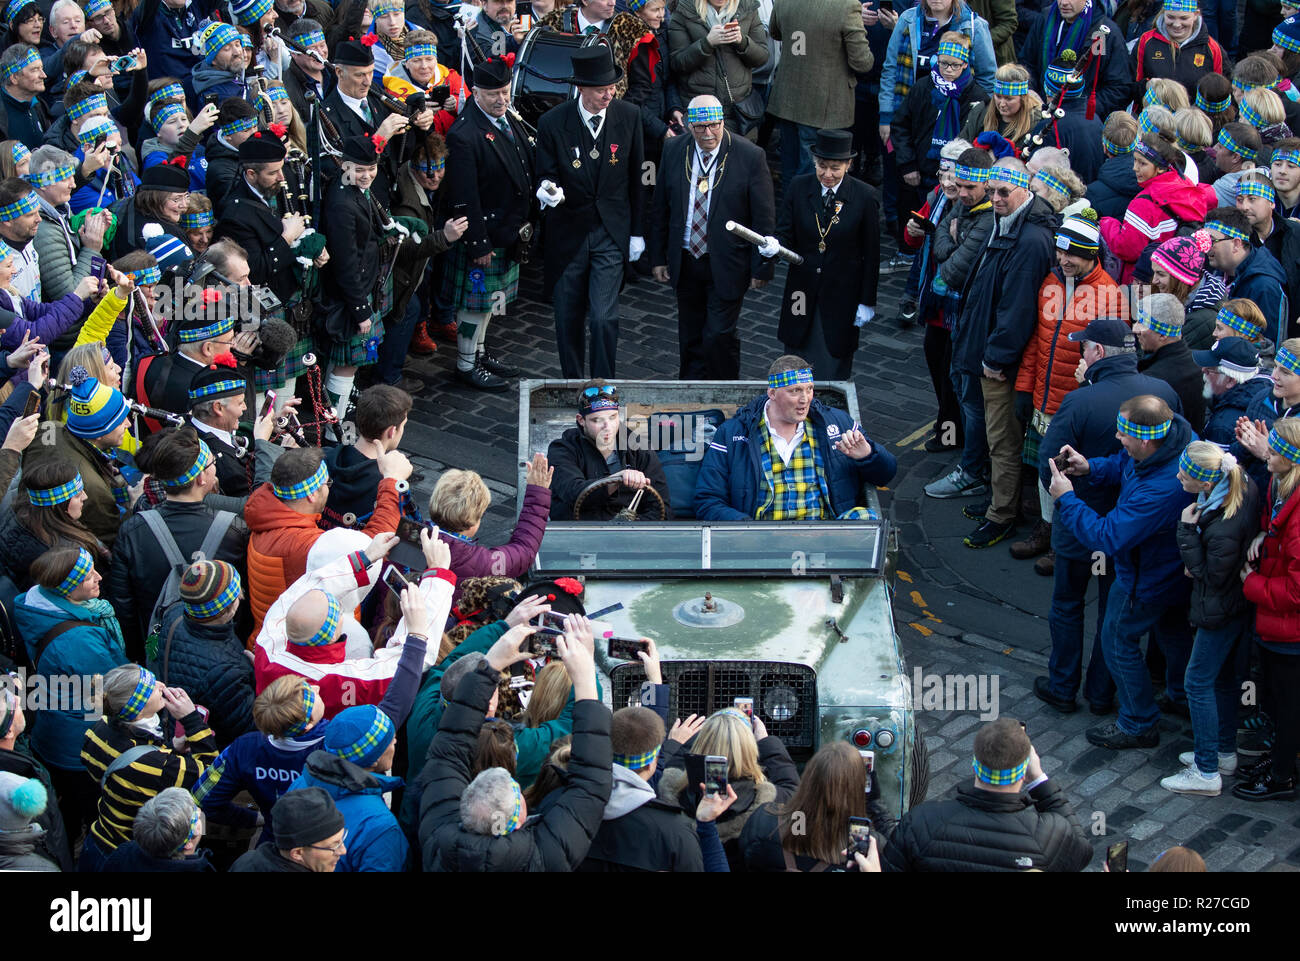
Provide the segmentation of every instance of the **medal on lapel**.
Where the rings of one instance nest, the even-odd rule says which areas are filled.
[[[616,156],[616,153],[619,147],[619,144],[610,144],[610,157],[609,162],[611,165],[615,165],[619,162]]]
[[[599,149],[597,147],[593,147],[589,152],[589,157],[593,160],[597,160],[600,155]]]
[[[572,167],[575,169],[580,169],[582,164],[579,155],[579,148],[573,148],[574,158],[572,161]]]

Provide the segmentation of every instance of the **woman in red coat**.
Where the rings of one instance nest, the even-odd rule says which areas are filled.
[[[1233,795],[1248,800],[1291,799],[1295,793],[1295,756],[1300,747],[1300,607],[1300,494],[1300,418],[1287,417],[1276,420],[1268,436],[1269,451],[1267,466],[1272,478],[1262,520],[1265,531],[1252,542],[1242,574],[1244,597],[1256,606],[1256,622],[1266,707],[1275,724],[1272,755],[1241,771],[1242,779],[1233,789]]]

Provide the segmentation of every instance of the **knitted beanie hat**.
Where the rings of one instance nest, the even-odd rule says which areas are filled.
[[[347,708],[333,718],[326,729],[324,749],[363,768],[369,768],[378,761],[395,737],[394,725],[388,715],[372,705],[362,705]]]
[[[73,385],[68,398],[67,428],[73,435],[87,439],[98,438],[112,433],[128,416],[128,407],[123,395],[117,390],[100,383],[95,377],[90,377],[84,368],[74,368],[70,377]]]
[[[180,596],[185,605],[186,617],[196,621],[207,621],[217,618],[239,599],[241,588],[241,579],[235,568],[226,562],[205,560],[193,563],[183,573],[180,583]]]
[[[1099,250],[1098,214],[1093,208],[1085,208],[1078,213],[1066,218],[1056,232],[1056,246],[1058,250],[1095,260]]]
[[[0,832],[20,832],[26,830],[32,821],[46,810],[48,795],[43,783],[35,778],[27,778],[8,772],[0,772]]]
[[[1195,285],[1200,279],[1204,271],[1205,257],[1211,247],[1211,237],[1206,230],[1197,230],[1189,237],[1174,237],[1160,245],[1151,255],[1152,267],[1159,267],[1175,279],[1189,286]]]

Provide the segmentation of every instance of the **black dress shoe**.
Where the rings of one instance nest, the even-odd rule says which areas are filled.
[[[1294,777],[1283,780],[1275,780],[1270,773],[1265,773],[1250,781],[1236,784],[1232,789],[1232,794],[1238,798],[1251,801],[1261,801],[1279,799],[1294,800],[1296,783]]]
[[[483,366],[479,365],[468,371],[456,369],[456,377],[459,382],[467,386],[480,390],[497,392],[506,390],[509,386],[507,381],[489,371]]]
[[[1064,714],[1074,713],[1078,708],[1078,704],[1074,698],[1062,698],[1051,691],[1049,678],[1045,676],[1039,676],[1035,678],[1033,689],[1035,696],[1050,706]]]
[[[1136,735],[1129,734],[1118,727],[1116,722],[1088,729],[1085,733],[1087,740],[1092,744],[1114,750],[1122,750],[1138,748],[1153,748],[1159,745],[1160,737],[1157,725],[1153,725],[1145,731]]]
[[[1249,764],[1240,765],[1235,773],[1243,783],[1248,783],[1268,775],[1272,768],[1272,760],[1271,756],[1265,756]]]
[[[478,356],[478,365],[484,368],[491,373],[503,378],[518,377],[519,373],[518,369],[503,362],[493,356],[488,350],[484,349]]]

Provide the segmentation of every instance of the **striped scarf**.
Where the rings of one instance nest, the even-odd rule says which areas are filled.
[[[1065,50],[1069,49],[1082,56],[1083,50],[1088,41],[1094,14],[1093,0],[1088,0],[1083,10],[1075,19],[1062,30],[1063,22],[1057,4],[1053,3],[1048,5],[1043,34],[1042,58],[1041,62],[1044,70],[1058,59]],[[1055,39],[1060,31],[1060,40]]]
[[[938,68],[936,59],[931,69],[931,79],[934,86],[931,96],[931,102],[938,110],[931,142],[927,155],[928,159],[938,159],[943,147],[958,135],[961,125],[961,104],[964,93],[972,81],[973,76],[969,66],[953,81],[944,80]]]

